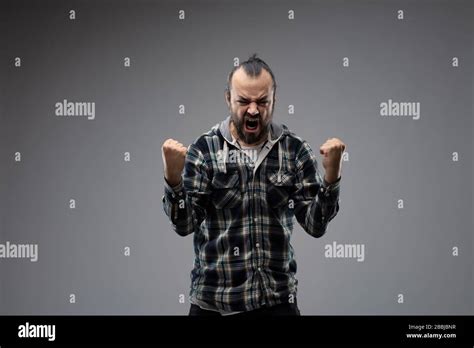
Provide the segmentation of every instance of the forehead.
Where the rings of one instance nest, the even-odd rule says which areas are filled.
[[[262,69],[260,75],[256,77],[252,77],[246,74],[246,73],[242,67],[241,67],[235,71],[232,80],[232,87],[234,91],[236,96],[241,96],[249,98],[257,98],[262,96],[267,93],[269,96],[272,88],[272,79],[270,73],[264,69]]]

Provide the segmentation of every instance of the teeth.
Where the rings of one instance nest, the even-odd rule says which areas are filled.
[[[247,125],[247,129],[249,129],[253,130],[257,128],[257,125],[253,126]]]

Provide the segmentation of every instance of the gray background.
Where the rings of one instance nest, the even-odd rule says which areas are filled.
[[[163,179],[161,145],[169,136],[188,144],[228,115],[223,90],[235,56],[243,61],[255,51],[273,68],[279,86],[274,118],[308,141],[316,152],[329,136],[345,141],[350,160],[343,163],[340,211],[321,240],[309,237],[297,223],[293,235],[299,278],[298,301],[302,314],[473,314],[473,223],[472,36],[473,1],[212,1],[1,1],[0,243],[39,243],[39,262],[19,259],[0,259],[0,314],[187,314],[191,267],[193,260],[192,236],[183,238],[174,233],[162,209]],[[96,119],[54,116],[54,103],[64,100],[96,102]],[[421,119],[379,116],[379,103],[389,100],[421,102]],[[324,246],[333,242],[365,244],[365,261],[324,258]],[[77,199],[76,210],[68,209],[69,198]],[[68,10],[76,9],[76,21],[68,20]],[[397,9],[404,9],[405,20],[396,20]],[[459,57],[460,67],[451,68],[452,56]],[[14,57],[22,57],[22,68],[14,68]],[[350,57],[350,68],[342,68],[342,57]],[[123,67],[123,57],[131,57],[131,68]],[[186,20],[178,21],[179,9],[186,10]],[[460,256],[451,256],[452,246],[459,246]],[[459,163],[450,160],[453,151],[459,152]],[[20,164],[13,160],[17,150],[23,155]],[[131,152],[131,162],[122,161],[125,151]],[[123,256],[123,247],[131,246],[131,256]],[[405,209],[397,209],[397,199],[404,199]],[[289,9],[296,11],[293,22],[287,19]],[[295,105],[295,114],[288,115],[288,104]],[[404,294],[405,303],[397,304],[398,293]],[[178,113],[180,103],[186,106],[185,116]],[[76,294],[76,304],[69,304],[70,293]],[[179,303],[179,294],[186,294],[186,303]]]

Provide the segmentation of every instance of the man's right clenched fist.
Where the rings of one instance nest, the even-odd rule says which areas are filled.
[[[162,146],[162,153],[164,168],[165,177],[168,182],[171,186],[175,186],[179,184],[181,180],[181,176],[185,163],[185,157],[187,152],[187,148],[181,143],[175,140],[170,138],[165,141]]]

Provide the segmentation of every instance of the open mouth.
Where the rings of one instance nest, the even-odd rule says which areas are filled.
[[[257,130],[258,130],[259,126],[259,120],[257,117],[256,119],[246,118],[245,121],[245,129],[248,131],[253,132]]]

